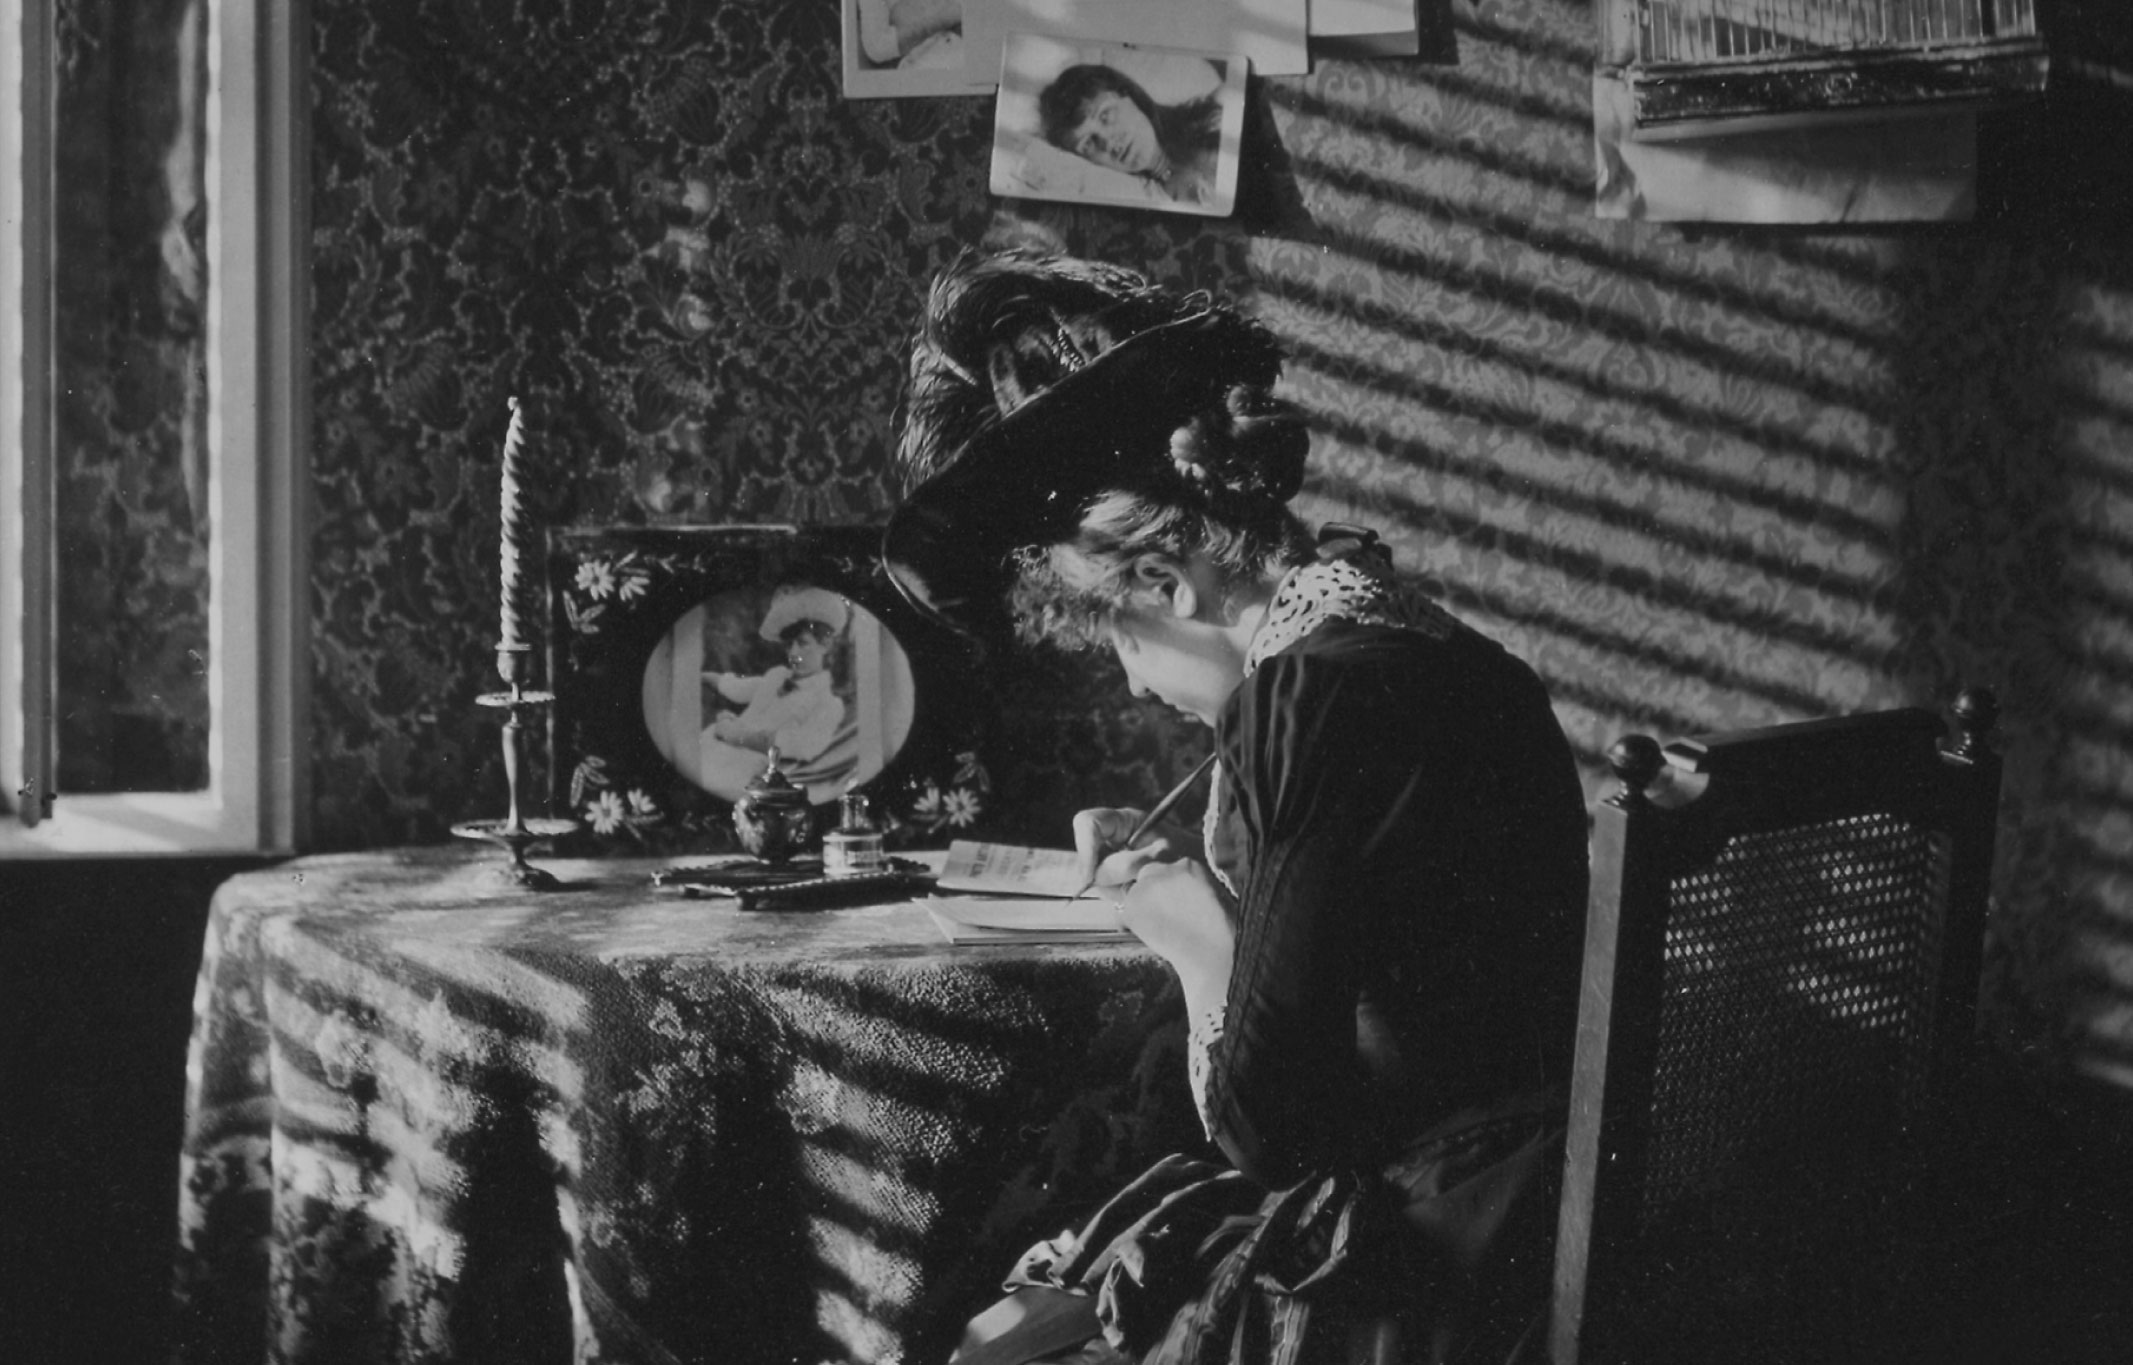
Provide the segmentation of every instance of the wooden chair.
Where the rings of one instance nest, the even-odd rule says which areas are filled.
[[[1621,786],[1595,807],[1591,888],[1550,1337],[1555,1365],[1611,1360],[1829,1359],[1827,1341],[1759,1354],[1747,1340],[1781,1331],[1786,1314],[1829,1314],[1833,1296],[1870,1315],[1872,1291],[1845,1258],[1874,1239],[1889,1163],[1903,1163],[1972,1041],[2002,766],[1987,742],[1998,709],[1989,692],[1960,697],[1952,742],[1934,713],[1915,708],[1659,744],[1628,735],[1608,755]]]

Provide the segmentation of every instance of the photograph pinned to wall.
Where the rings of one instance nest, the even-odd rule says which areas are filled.
[[[972,95],[991,91],[998,73],[992,66],[979,67],[967,62],[970,50],[965,31],[964,0],[841,0],[843,92],[847,98],[879,98]]]
[[[1309,40],[1314,54],[1347,58],[1410,57],[1420,55],[1422,48],[1421,6],[1417,0],[1309,0]],[[1437,0],[1429,6],[1433,29],[1441,30],[1449,38],[1449,0]]]
[[[1218,54],[1074,42],[1048,35],[1009,34],[1004,46],[990,182],[994,194],[1064,202],[1138,207],[1210,216],[1227,216],[1235,206],[1247,60]]]
[[[1073,42],[1237,55],[1248,59],[1250,73],[1259,76],[1304,75],[1311,71],[1311,45],[1325,0],[1255,0],[1248,6],[1233,0],[1035,0],[967,0],[965,33],[971,69],[999,76],[1005,43],[1012,33],[1039,34]]]
[[[906,837],[963,832],[982,812],[989,785],[976,755],[976,683],[968,646],[917,615],[878,570],[879,527],[738,526],[678,528],[573,528],[551,532],[553,802],[573,815],[597,846],[670,853],[731,851],[731,807],[766,769],[773,746],[782,771],[829,820],[847,790],[865,795],[878,820]]]
[[[1595,216],[1602,219],[1790,225],[1873,224],[1968,221],[1975,216],[1978,167],[1976,111],[1963,111],[1686,138],[1640,139],[1628,84],[1598,70],[1594,74]]]

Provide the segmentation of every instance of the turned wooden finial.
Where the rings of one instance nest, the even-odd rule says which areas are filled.
[[[1663,766],[1661,748],[1653,738],[1640,734],[1630,734],[1616,741],[1607,751],[1607,762],[1622,788],[1609,798],[1618,804],[1626,804],[1643,799],[1645,790],[1657,777]]]
[[[1958,733],[1952,756],[1970,761],[1985,752],[1999,716],[1999,704],[1993,691],[1982,688],[1966,688],[1959,695],[1952,708]]]

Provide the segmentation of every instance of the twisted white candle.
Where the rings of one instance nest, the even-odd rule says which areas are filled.
[[[503,450],[500,489],[501,512],[500,619],[500,644],[506,648],[523,645],[521,613],[524,601],[523,566],[532,555],[532,523],[525,507],[522,488],[525,472],[523,413],[520,401],[515,395],[509,399],[511,414]]]

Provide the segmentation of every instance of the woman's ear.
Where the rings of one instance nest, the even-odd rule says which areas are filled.
[[[1167,555],[1150,552],[1138,555],[1134,563],[1134,573],[1137,586],[1155,596],[1161,609],[1179,619],[1190,619],[1195,615],[1200,604],[1200,595],[1192,577],[1181,563]]]

